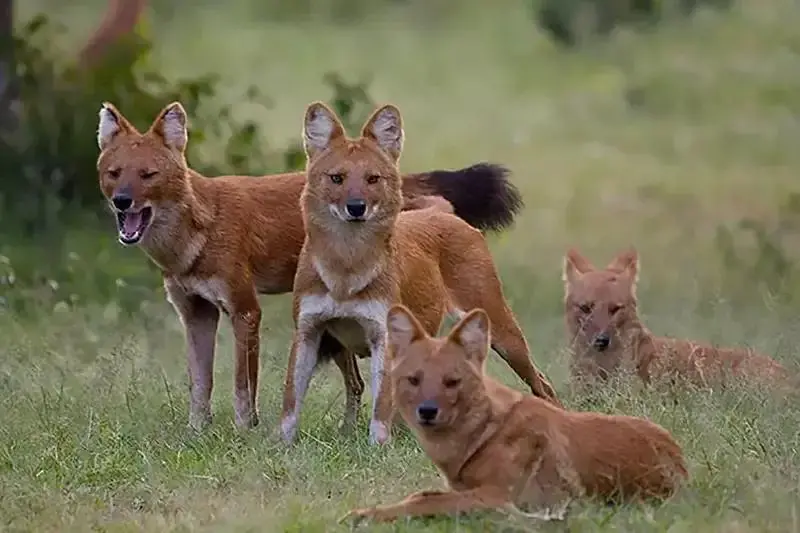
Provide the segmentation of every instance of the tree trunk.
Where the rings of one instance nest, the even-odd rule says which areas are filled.
[[[16,97],[16,84],[14,80],[13,63],[13,0],[0,0],[0,128],[8,127],[13,117],[12,114],[11,105]]]

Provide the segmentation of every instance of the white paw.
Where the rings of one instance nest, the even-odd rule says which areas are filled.
[[[200,432],[202,431],[211,424],[211,413],[207,411],[200,410],[190,412],[189,417],[188,424],[189,428],[195,431]]]
[[[374,445],[376,444],[381,445],[385,444],[389,441],[390,435],[389,429],[385,423],[374,419],[370,421],[369,432],[369,440],[370,444]]]
[[[292,414],[283,418],[281,425],[281,437],[283,441],[287,444],[291,444],[294,440],[296,435],[297,428],[297,424],[298,420],[296,415]]]

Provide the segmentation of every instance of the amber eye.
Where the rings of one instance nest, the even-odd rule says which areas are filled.
[[[590,304],[581,304],[578,306],[581,312],[585,314],[588,314],[592,312],[592,305]]]
[[[141,178],[146,180],[151,178],[157,175],[159,171],[155,170],[150,170],[152,171],[142,171],[140,174]]]
[[[447,388],[451,389],[456,387],[460,384],[461,380],[457,378],[447,378],[443,380],[443,385]]]
[[[418,386],[420,382],[420,378],[416,375],[411,375],[413,376],[408,376],[407,379],[410,385],[414,386]]]
[[[612,315],[616,314],[622,307],[621,305],[613,304],[609,306],[609,314]]]
[[[342,184],[344,180],[344,176],[341,174],[330,174],[329,177],[332,182],[337,185]]]
[[[371,185],[375,184],[379,181],[380,177],[380,176],[375,175],[371,175],[367,177],[366,182]]]
[[[118,168],[108,169],[108,174],[112,179],[116,179],[120,177],[121,173],[121,169]]]

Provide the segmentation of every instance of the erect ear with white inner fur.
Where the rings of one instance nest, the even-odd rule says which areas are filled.
[[[562,278],[567,284],[575,281],[587,272],[594,270],[594,266],[575,248],[570,248],[565,255],[563,269]]]
[[[391,307],[387,314],[387,334],[391,357],[395,359],[409,346],[415,341],[423,338],[427,335],[422,326],[410,310],[400,304],[396,304]]]
[[[151,127],[151,131],[161,137],[165,145],[182,153],[184,152],[188,141],[187,124],[187,115],[182,105],[178,102],[172,102],[161,111]]]
[[[490,320],[486,312],[482,309],[476,308],[465,315],[454,327],[448,336],[448,340],[461,346],[470,360],[482,366],[488,354],[490,346]]]
[[[344,128],[334,111],[322,102],[313,102],[307,108],[304,119],[303,136],[304,148],[309,161],[313,160],[330,146],[331,142],[345,134]]]
[[[640,263],[637,250],[632,247],[620,253],[619,253],[615,259],[611,261],[607,267],[608,270],[621,273],[626,276],[630,281],[631,294],[635,294],[638,281],[640,267]]]
[[[129,131],[132,127],[116,108],[114,105],[108,102],[103,102],[99,114],[99,120],[97,138],[98,145],[101,151],[106,149],[114,138],[120,133]]]
[[[362,128],[361,135],[375,141],[382,150],[386,153],[396,162],[399,160],[402,152],[404,140],[404,134],[401,115],[399,109],[392,105],[384,105],[373,113]]]

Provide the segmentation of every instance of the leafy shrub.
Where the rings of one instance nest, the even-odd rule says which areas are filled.
[[[703,5],[716,8],[726,8],[731,6],[734,0],[534,0],[532,5],[536,22],[559,46],[574,47],[587,40],[608,35],[617,27],[625,26],[644,27],[657,23],[668,13],[673,12],[685,15],[692,14],[695,10]]]
[[[262,173],[283,168],[281,155],[267,151],[257,124],[250,122],[238,123],[232,118],[230,107],[211,103],[217,91],[218,76],[212,74],[170,82],[150,66],[150,43],[137,34],[125,39],[108,54],[103,62],[87,72],[63,67],[52,45],[55,34],[64,28],[50,24],[46,16],[40,15],[28,22],[15,36],[15,70],[21,97],[21,109],[17,127],[13,131],[3,132],[0,141],[0,174],[7,174],[0,179],[0,219],[17,221],[17,230],[29,234],[57,231],[69,209],[94,210],[102,208],[95,177],[98,152],[96,141],[97,116],[101,101],[112,101],[139,127],[149,125],[164,104],[180,99],[191,117],[192,141],[187,155],[192,165],[204,172],[214,173],[218,168],[210,162],[194,157],[203,141],[228,136],[222,167],[229,171]],[[245,96],[246,101],[261,103],[261,97],[256,88],[250,87]]]

